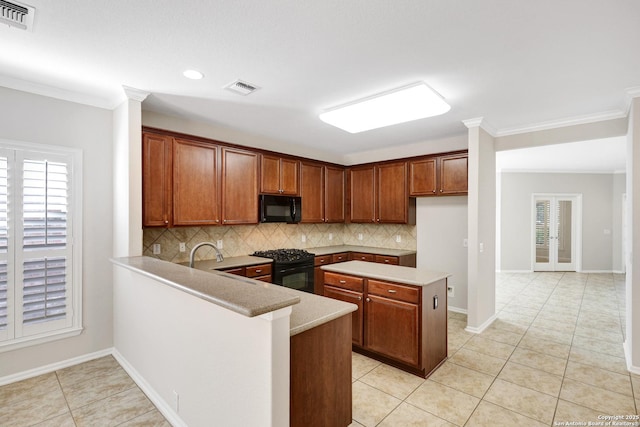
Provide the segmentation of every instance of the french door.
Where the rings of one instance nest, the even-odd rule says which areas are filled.
[[[533,238],[534,271],[576,271],[577,235],[580,210],[579,196],[573,195],[534,195],[533,212],[534,217]]]

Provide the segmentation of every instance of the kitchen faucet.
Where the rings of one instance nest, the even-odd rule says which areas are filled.
[[[191,250],[189,263],[189,267],[192,268],[194,267],[194,262],[195,254],[198,249],[203,246],[211,246],[216,252],[216,260],[217,262],[221,262],[225,259],[224,258],[222,254],[217,247],[213,243],[209,242],[202,242],[198,244]]]

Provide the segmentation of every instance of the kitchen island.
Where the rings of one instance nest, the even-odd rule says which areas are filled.
[[[349,425],[351,421],[351,313],[357,308],[353,305],[222,272],[207,272],[147,257],[114,258],[114,352],[119,361],[173,424],[193,426],[226,425],[282,426],[314,425],[308,421],[314,417],[326,425]],[[322,392],[328,383],[332,388],[332,393]]]
[[[322,271],[323,292],[325,296],[358,305],[358,310],[352,314],[352,342],[354,350],[422,377],[427,377],[447,359],[447,273],[402,266],[389,265],[359,261],[349,261],[321,267]]]

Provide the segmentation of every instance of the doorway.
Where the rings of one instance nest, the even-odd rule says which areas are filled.
[[[568,195],[554,194],[533,194],[533,237],[532,241],[533,265],[533,271],[578,271],[580,254],[581,218],[581,195],[577,194]]]

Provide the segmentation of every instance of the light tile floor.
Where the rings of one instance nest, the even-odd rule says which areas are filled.
[[[358,354],[353,353],[353,427],[368,426],[393,427],[430,426],[549,426],[569,422],[598,422],[598,415],[636,415],[640,407],[640,376],[631,375],[626,369],[622,348],[624,317],[624,276],[610,274],[533,273],[529,274],[501,274],[497,275],[496,294],[497,320],[482,334],[476,335],[466,332],[466,315],[449,312],[449,359],[427,381]],[[79,426],[169,427],[168,423],[113,358],[109,356],[37,377],[0,387],[0,426],[70,427]]]
[[[466,315],[449,312],[449,358],[427,381],[358,354],[353,355],[353,427],[457,426],[550,426],[570,422],[602,422],[601,415],[637,415],[640,408],[640,377],[627,372],[622,348],[624,317],[624,276],[610,274],[547,273],[497,274],[496,295],[497,320],[485,331],[478,335],[466,332]]]
[[[108,356],[54,372],[0,387],[0,427],[11,427],[35,426],[42,427],[93,427],[110,426],[133,427],[170,427],[170,425],[141,391],[113,357]]]

